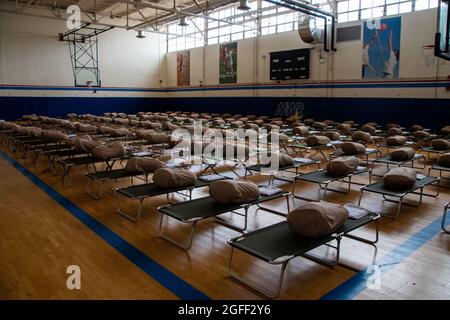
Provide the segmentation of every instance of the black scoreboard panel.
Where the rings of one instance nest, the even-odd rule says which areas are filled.
[[[273,52],[270,53],[270,80],[281,80],[304,79],[309,79],[310,67],[310,49],[298,49],[294,50]]]

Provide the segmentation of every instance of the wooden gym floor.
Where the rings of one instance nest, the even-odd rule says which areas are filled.
[[[132,223],[116,213],[116,200],[112,187],[129,185],[130,181],[125,179],[116,184],[108,185],[108,192],[99,200],[92,199],[86,192],[85,167],[73,171],[74,186],[62,185],[59,177],[40,173],[42,168],[31,168],[20,157],[3,151],[6,156],[0,157],[0,299],[177,299],[181,297],[174,288],[163,284],[160,277],[153,278],[75,216],[15,167],[7,160],[9,156],[28,169],[45,183],[151,259],[196,290],[213,299],[262,299],[259,294],[228,277],[227,263],[231,249],[225,241],[240,234],[208,220],[201,222],[197,227],[192,249],[185,251],[160,238],[157,230],[159,219],[156,207],[166,204],[165,196],[147,199],[144,203],[143,216],[137,223]],[[280,299],[314,299],[327,298],[350,299],[450,299],[450,235],[441,233],[439,225],[445,203],[450,200],[450,190],[442,188],[439,198],[426,197],[420,208],[404,207],[398,219],[382,218],[380,222],[380,239],[376,248],[347,239],[343,241],[341,262],[352,267],[355,271],[340,266],[331,269],[302,258],[294,259],[288,266]],[[237,254],[236,265],[239,271],[267,286],[276,284],[278,270],[244,254]],[[255,230],[279,221],[282,217],[253,209],[249,218],[249,230]],[[365,278],[358,277],[357,271],[363,270],[373,263],[375,257],[380,269],[381,278],[380,287],[368,289]],[[368,193],[364,196],[362,206],[377,212],[394,212],[396,205],[381,201],[381,196]],[[77,264],[81,269],[81,290],[69,290],[66,286],[66,267]],[[356,203],[359,196],[359,187],[354,185],[347,195],[328,192],[327,201],[338,203]],[[297,182],[297,192],[313,197],[318,196],[317,185]],[[173,236],[186,236],[188,229],[172,220],[165,223]],[[270,202],[270,207],[286,211],[285,200]],[[358,233],[371,238],[375,232],[373,226],[367,226]],[[195,190],[194,197],[205,196],[208,190]],[[137,203],[125,202],[125,209],[134,210]],[[266,177],[254,176],[248,179],[257,182],[263,182]],[[356,177],[357,182],[368,182],[368,176]],[[300,204],[302,200],[291,200],[291,207]],[[276,183],[290,191],[290,184]],[[376,166],[375,171],[380,172],[384,167]],[[173,196],[177,200],[184,200],[179,196]],[[322,250],[321,254],[333,254]],[[225,174],[232,176],[226,169]],[[311,171],[317,168],[305,168]]]

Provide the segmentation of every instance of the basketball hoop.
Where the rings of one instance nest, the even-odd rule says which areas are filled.
[[[428,68],[432,67],[436,65],[437,58],[435,55],[434,45],[426,45],[421,47],[422,56],[423,56],[425,62],[425,66]]]

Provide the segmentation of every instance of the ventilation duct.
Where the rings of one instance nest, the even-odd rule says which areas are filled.
[[[324,43],[325,25],[324,19],[304,13],[299,13],[298,26],[298,32],[302,40],[306,43],[313,44]]]

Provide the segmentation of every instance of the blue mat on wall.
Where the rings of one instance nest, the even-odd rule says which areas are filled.
[[[287,97],[228,97],[194,98],[142,98],[120,97],[98,97],[94,98],[82,97],[0,97],[0,119],[11,120],[18,119],[21,115],[33,113],[57,117],[63,117],[68,113],[74,112],[78,114],[89,113],[99,115],[105,112],[117,112],[136,113],[140,111],[160,111],[173,110],[206,112],[251,114],[275,116],[286,111],[301,110],[305,118],[311,117],[320,120],[331,119],[337,121],[354,120],[362,124],[366,122],[373,121],[383,124],[391,122],[399,123],[407,127],[417,123],[427,127],[437,129],[449,124],[450,114],[450,99],[404,99],[368,98],[317,98]]]

